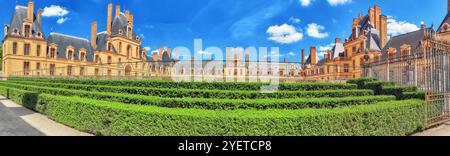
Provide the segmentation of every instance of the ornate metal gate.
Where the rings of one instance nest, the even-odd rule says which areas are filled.
[[[425,122],[426,127],[431,127],[444,122],[450,121],[450,43],[440,40],[438,36],[431,32],[429,32],[423,40],[417,45],[406,50],[400,51],[393,54],[383,54],[381,59],[365,65],[364,68],[364,76],[370,77],[374,77],[380,80],[389,81],[393,81],[398,85],[416,85],[421,91],[425,92]]]
[[[429,38],[423,44],[424,57],[425,73],[425,87],[426,99],[425,113],[426,121],[425,125],[428,127],[434,126],[450,120],[450,67],[449,69],[450,61],[450,45],[445,42]]]

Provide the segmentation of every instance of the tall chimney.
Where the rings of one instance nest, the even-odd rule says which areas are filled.
[[[381,26],[380,21],[381,23],[381,7],[379,5],[375,5],[374,8],[374,12],[375,10],[374,15],[375,13],[374,17],[375,16],[374,18],[375,22],[374,20],[374,25],[377,30],[379,30]]]
[[[42,10],[43,9],[39,8],[37,14],[37,21],[40,26],[42,23],[41,24],[42,20],[42,14],[41,16],[42,12]]]
[[[381,48],[385,48],[384,47],[387,43],[388,39],[387,34],[388,36],[387,31],[388,31],[387,28],[387,16],[383,15],[381,15],[380,26],[380,40]]]
[[[120,5],[116,5],[115,16],[119,16],[120,14]]]
[[[332,51],[331,50],[327,50],[327,61],[331,61],[333,59],[331,55]]]
[[[128,23],[130,20],[130,13],[128,9],[127,11],[126,9],[125,14],[127,21]]]
[[[130,25],[133,29],[134,21],[134,15],[132,14],[130,14]]]
[[[375,23],[375,13],[374,8],[369,8],[369,12],[368,10],[369,14],[369,18],[372,25],[376,26]]]
[[[153,52],[153,60],[154,62],[158,62],[157,52]]]
[[[311,47],[310,50],[310,55],[311,65],[316,65],[317,61],[316,54],[316,47]]]
[[[29,17],[27,17],[32,23],[34,20],[34,14],[33,16],[34,12],[34,3],[33,1],[29,1],[28,4],[27,16]]]
[[[97,39],[97,21],[93,21],[91,25],[91,45],[94,49],[97,45],[96,41]]]
[[[110,36],[111,33],[112,21],[112,14],[113,4],[111,3],[108,4],[107,20],[107,32]]]
[[[448,14],[450,14],[450,0],[448,0]]]
[[[302,49],[301,54],[302,55],[301,58],[302,56],[301,61],[302,65],[304,65],[305,61],[305,51],[306,50]]]
[[[424,22],[422,20],[421,25],[421,29],[424,30],[426,29],[426,26]]]

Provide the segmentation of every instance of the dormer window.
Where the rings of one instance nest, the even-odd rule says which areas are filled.
[[[31,37],[31,25],[27,24],[25,24],[24,27],[24,33],[23,31],[24,37]]]
[[[119,34],[122,35],[123,33],[123,31],[121,30],[119,30]]]
[[[80,61],[85,61],[86,59],[86,57],[85,52],[80,52],[80,59],[79,57]]]
[[[132,37],[132,28],[129,26],[127,26],[127,35],[128,37]]]
[[[73,50],[68,50],[67,59],[69,60],[73,60]]]
[[[56,58],[56,48],[52,48],[54,47],[50,48],[50,58]]]
[[[136,38],[137,41],[140,41],[140,37],[138,35]]]
[[[109,41],[108,43],[107,46],[108,44],[107,49],[108,51],[112,51],[112,45]]]

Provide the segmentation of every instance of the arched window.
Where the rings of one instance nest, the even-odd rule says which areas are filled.
[[[108,43],[107,50],[110,51],[112,51],[112,45],[109,41]]]

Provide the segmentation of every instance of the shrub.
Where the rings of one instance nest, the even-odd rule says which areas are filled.
[[[0,94],[5,96],[6,98],[11,99],[11,100],[23,105],[24,106],[31,109],[34,109],[37,99],[38,93],[36,92],[29,91],[12,88],[0,86]]]
[[[378,95],[382,94],[383,87],[391,86],[395,86],[395,83],[391,81],[375,81],[371,82],[367,82],[363,88],[364,89],[369,89],[373,90],[376,95]]]
[[[70,84],[54,83],[28,82],[30,81],[8,81],[11,82],[21,84],[51,87],[80,90],[106,92],[123,93],[155,96],[180,98],[181,97],[206,98],[234,99],[249,99],[272,98],[288,98],[325,97],[337,97],[360,96],[365,96],[374,95],[373,90],[334,90],[312,91],[279,91],[272,93],[263,93],[260,91],[249,91],[241,90],[237,91],[221,90],[190,89],[180,89],[160,88],[138,87],[115,86],[93,85]]]
[[[77,79],[58,79],[36,78],[10,78],[10,80],[23,81],[35,81],[44,82],[59,83],[80,84],[97,85],[120,86],[148,87],[161,88],[175,88],[198,89],[221,90],[261,90],[261,87],[271,85],[268,83],[258,83],[254,82],[250,83],[246,82],[216,82],[212,83],[208,82],[178,82],[159,80],[103,80],[85,79],[81,80]],[[348,89],[357,89],[357,86],[353,84],[324,83],[323,83],[279,83],[279,90],[289,90],[293,91],[302,90],[325,90]]]
[[[365,84],[369,82],[377,81],[377,79],[369,77],[364,77],[366,78],[359,78],[348,80],[347,83],[352,84],[356,84],[358,87],[358,89],[365,89]]]
[[[403,92],[403,94],[402,94],[400,99],[404,100],[409,99],[420,99],[425,100],[425,93],[423,92]]]
[[[417,87],[413,86],[390,86],[386,87],[383,87],[381,94],[386,95],[394,95],[398,98],[396,99],[400,99],[404,98],[404,92],[416,92],[418,90]]]
[[[246,109],[250,108],[255,109],[271,109],[275,108],[284,109],[320,108],[331,108],[351,105],[372,104],[377,102],[395,100],[395,96],[370,96],[356,97],[334,98],[304,98],[282,99],[262,99],[246,100],[224,99],[187,98],[164,98],[160,97],[126,94],[102,92],[98,92],[74,90],[45,87],[30,86],[0,82],[3,86],[14,87],[41,93],[66,96],[77,96],[85,98],[89,98],[108,101],[125,103],[143,105],[150,105],[174,108],[190,108],[213,109]]]
[[[334,109],[277,110],[211,110],[162,108],[153,106],[128,105],[103,101],[86,99],[75,97],[64,97],[44,94],[39,96],[38,108],[46,108],[37,110],[56,120],[77,129],[98,135],[117,136],[240,136],[380,136],[386,136],[407,135],[423,127],[424,122],[423,111],[423,101],[416,100],[385,102],[374,105],[368,105],[356,106]]]

